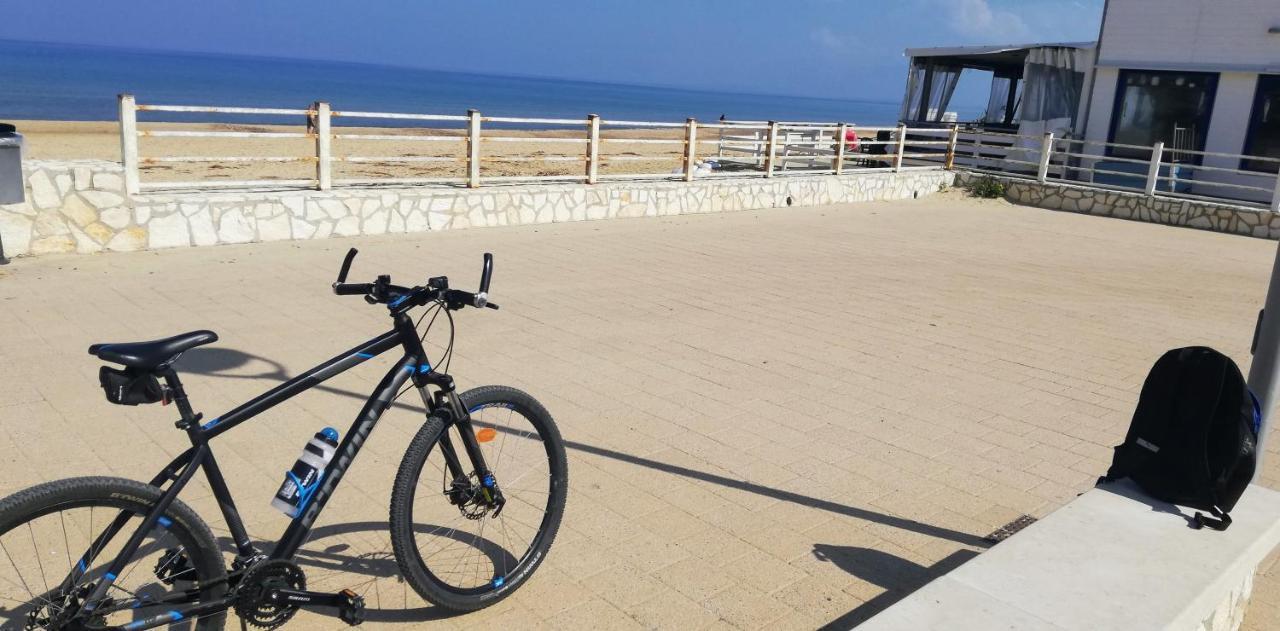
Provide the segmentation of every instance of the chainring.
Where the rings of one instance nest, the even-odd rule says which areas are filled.
[[[306,578],[300,567],[291,561],[284,559],[268,559],[254,565],[244,573],[237,586],[235,596],[234,611],[246,624],[263,629],[274,629],[288,622],[299,608],[293,604],[272,602],[269,597],[272,590],[281,589],[306,590]]]

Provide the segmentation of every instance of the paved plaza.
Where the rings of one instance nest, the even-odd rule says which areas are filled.
[[[457,287],[474,288],[484,250],[497,257],[491,296],[502,310],[460,312],[453,373],[462,388],[496,382],[526,389],[553,413],[569,446],[570,499],[560,535],[536,577],[503,603],[472,615],[445,618],[398,579],[386,526],[391,483],[406,443],[422,422],[417,398],[405,397],[379,424],[322,517],[301,559],[311,589],[353,588],[366,595],[371,628],[405,628],[429,619],[436,628],[796,629],[854,625],[985,549],[984,536],[1022,515],[1043,516],[1092,486],[1126,429],[1145,373],[1164,349],[1202,343],[1229,353],[1247,370],[1250,338],[1276,246],[1270,241],[970,200],[949,193],[916,201],[467,230],[422,234],[17,260],[0,270],[0,495],[62,476],[102,473],[146,480],[187,445],[169,407],[112,407],[102,396],[88,344],[150,339],[205,327],[219,332],[222,341],[184,356],[185,383],[196,407],[210,417],[388,328],[385,309],[328,291],[347,247],[361,248],[351,280],[387,273],[404,285],[445,273]],[[215,452],[254,537],[273,542],[289,522],[268,503],[307,437],[328,424],[345,430],[390,362],[380,360],[327,382],[216,441]],[[183,495],[224,539],[228,533],[203,482]],[[1257,587],[1266,614],[1280,621],[1276,580],[1264,577]],[[300,628],[343,628],[337,619],[301,614]],[[1274,442],[1263,482],[1280,483]]]

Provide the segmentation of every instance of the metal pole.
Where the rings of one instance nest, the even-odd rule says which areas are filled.
[[[1254,479],[1261,475],[1266,454],[1266,445],[1276,403],[1277,387],[1277,375],[1280,371],[1280,245],[1278,245],[1263,309],[1260,313],[1252,349],[1253,354],[1248,376],[1248,387],[1258,397],[1262,416],[1256,451],[1258,461]]]

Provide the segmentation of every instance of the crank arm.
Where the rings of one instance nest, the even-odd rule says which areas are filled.
[[[304,590],[279,589],[270,591],[267,599],[274,603],[298,606],[333,607],[338,609],[338,617],[343,621],[352,626],[361,624],[364,619],[364,599],[348,588],[336,593],[317,592]]]

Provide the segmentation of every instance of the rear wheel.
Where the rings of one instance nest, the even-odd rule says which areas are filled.
[[[486,386],[459,395],[469,412],[486,462],[505,501],[497,511],[480,500],[484,485],[474,471],[466,471],[467,480],[455,480],[446,467],[438,444],[447,431],[465,469],[471,466],[455,427],[446,428],[436,416],[430,417],[409,446],[397,476],[391,500],[391,539],[402,575],[426,601],[453,611],[471,611],[494,604],[518,588],[538,567],[553,542],[565,508],[567,485],[567,463],[562,439],[548,411],[528,394],[510,387]]]
[[[83,477],[43,483],[0,501],[0,629],[58,629],[68,627],[71,619],[84,608],[93,588],[106,578],[106,570],[162,494],[158,488],[121,478]],[[80,620],[89,629],[116,627],[173,611],[197,601],[206,602],[225,595],[227,587],[222,557],[206,524],[187,505],[175,500],[111,583],[104,597],[92,604],[93,615]],[[180,628],[221,629],[225,620],[225,611],[191,620],[172,613],[173,626]],[[123,518],[123,526],[108,535],[112,522]]]

